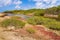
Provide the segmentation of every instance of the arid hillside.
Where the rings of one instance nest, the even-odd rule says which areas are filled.
[[[55,33],[55,32],[48,29],[41,25],[33,25],[35,26],[28,24],[26,24],[24,28],[16,29],[11,29],[1,28],[0,26],[0,40],[60,40],[60,35],[59,37],[60,34]]]
[[[46,9],[37,9],[23,10],[17,10],[7,11],[0,13],[0,40],[60,40],[60,6],[56,7],[54,7]]]

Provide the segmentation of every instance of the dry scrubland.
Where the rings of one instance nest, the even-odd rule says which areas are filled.
[[[0,40],[60,40],[60,35],[58,31],[54,31],[45,27],[46,26],[41,25],[37,25],[33,24],[35,25],[29,24],[25,19],[23,22],[23,19],[15,17],[16,18],[9,16],[11,17],[8,16],[1,19],[2,20],[0,24]],[[8,19],[8,17],[9,17],[9,18]]]
[[[37,9],[23,10],[18,10],[6,11],[2,13],[0,13],[0,40],[60,40],[60,6],[56,6],[58,7],[54,7],[46,9]],[[17,16],[17,14],[18,14],[18,15]]]

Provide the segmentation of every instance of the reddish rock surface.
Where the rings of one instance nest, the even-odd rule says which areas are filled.
[[[49,30],[43,26],[39,25],[34,25],[36,26],[30,25],[25,26],[24,28],[16,30],[16,32],[18,32],[20,34],[30,36],[37,38],[44,38],[46,40],[60,40],[60,36],[55,33],[54,32]],[[26,30],[28,28],[32,28],[36,30],[36,32],[35,33],[30,35]]]
[[[39,26],[35,26],[36,29],[40,31],[39,32],[45,36],[50,38],[51,39],[56,40],[60,40],[60,36],[55,33],[51,31],[46,30],[48,31],[46,31],[44,27]]]

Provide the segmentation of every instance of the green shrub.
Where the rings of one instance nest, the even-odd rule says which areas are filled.
[[[1,27],[3,27],[14,26],[17,28],[22,28],[25,24],[25,23],[19,20],[15,19],[6,19],[0,23]]]
[[[33,34],[31,33],[35,33],[35,30],[32,28],[27,28],[26,30],[30,33]]]
[[[41,17],[34,17],[30,18],[27,20],[29,24],[40,25],[44,25],[48,28],[55,30],[60,30],[60,22],[54,19],[45,18],[40,16]]]
[[[20,19],[22,17],[17,16],[13,16],[10,18],[15,19]]]
[[[50,23],[49,21],[46,25],[46,27],[47,27],[54,30],[60,30],[60,22],[54,21],[56,22],[52,21]]]

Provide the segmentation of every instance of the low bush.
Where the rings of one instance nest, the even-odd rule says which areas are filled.
[[[32,28],[27,28],[26,30],[30,33],[33,34],[31,33],[35,33],[35,30]]]
[[[26,24],[25,23],[19,20],[15,19],[6,19],[0,23],[0,26],[3,27],[14,26],[17,28],[24,28],[22,27]]]
[[[48,28],[55,30],[60,30],[60,22],[54,19],[45,18],[40,16],[41,17],[34,17],[30,18],[27,20],[29,24],[36,25],[44,25]]]

